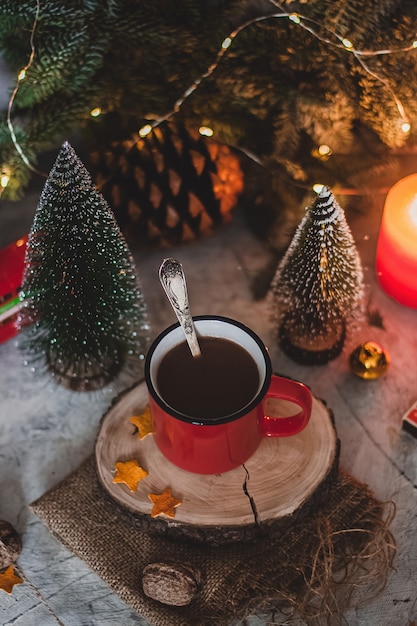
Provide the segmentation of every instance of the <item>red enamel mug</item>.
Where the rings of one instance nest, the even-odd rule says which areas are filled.
[[[185,340],[183,331],[178,323],[164,330],[151,345],[145,360],[145,378],[148,390],[156,444],[167,459],[180,468],[199,474],[216,474],[231,470],[246,462],[254,453],[264,437],[285,437],[295,435],[305,428],[311,416],[312,398],[310,390],[300,382],[273,375],[271,361],[267,350],[260,338],[249,328],[234,320],[218,316],[195,316],[194,320],[197,333],[200,338],[211,337],[232,341],[245,350],[256,364],[257,374],[253,395],[232,413],[215,416],[199,412],[199,417],[187,414],[177,407],[169,404],[163,396],[158,385],[158,371],[165,355]],[[266,415],[264,408],[267,398],[286,400],[294,404],[295,411],[293,415],[282,417]],[[183,389],[180,393],[187,393],[187,380]]]

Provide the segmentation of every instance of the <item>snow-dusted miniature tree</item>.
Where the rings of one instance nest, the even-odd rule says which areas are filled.
[[[311,204],[306,209],[306,213],[298,227],[290,244],[278,267],[272,283],[270,292],[275,322],[290,343],[308,350],[318,350],[332,346],[332,342],[343,336],[347,323],[355,318],[360,311],[364,292],[362,265],[354,240],[343,210],[336,200],[330,188],[324,187]]]
[[[42,191],[28,240],[21,296],[23,301],[20,317],[20,325],[23,331],[21,346],[34,361],[44,361],[59,380],[66,380],[70,387],[95,388],[108,380],[121,368],[128,354],[140,354],[145,346],[146,313],[132,257],[109,206],[93,184],[90,175],[70,144],[66,142],[62,147]]]

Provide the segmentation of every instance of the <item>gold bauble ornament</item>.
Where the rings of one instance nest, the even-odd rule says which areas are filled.
[[[357,346],[351,354],[349,362],[352,372],[363,379],[376,379],[386,373],[390,360],[389,354],[377,343],[372,341],[368,341]]]

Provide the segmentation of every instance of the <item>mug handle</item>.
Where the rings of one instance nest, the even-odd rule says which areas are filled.
[[[303,430],[308,423],[311,415],[312,405],[312,395],[309,389],[303,383],[273,375],[271,378],[271,382],[264,399],[271,398],[286,400],[290,401],[298,405],[301,410],[296,414],[286,417],[281,417],[267,416],[264,411],[259,421],[259,427],[261,434],[265,437],[283,437],[295,435]]]

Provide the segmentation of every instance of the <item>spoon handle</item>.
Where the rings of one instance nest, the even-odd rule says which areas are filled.
[[[159,270],[159,278],[166,294],[183,329],[193,357],[198,357],[201,353],[193,320],[190,311],[185,277],[181,263],[174,258],[168,258],[163,261]]]

